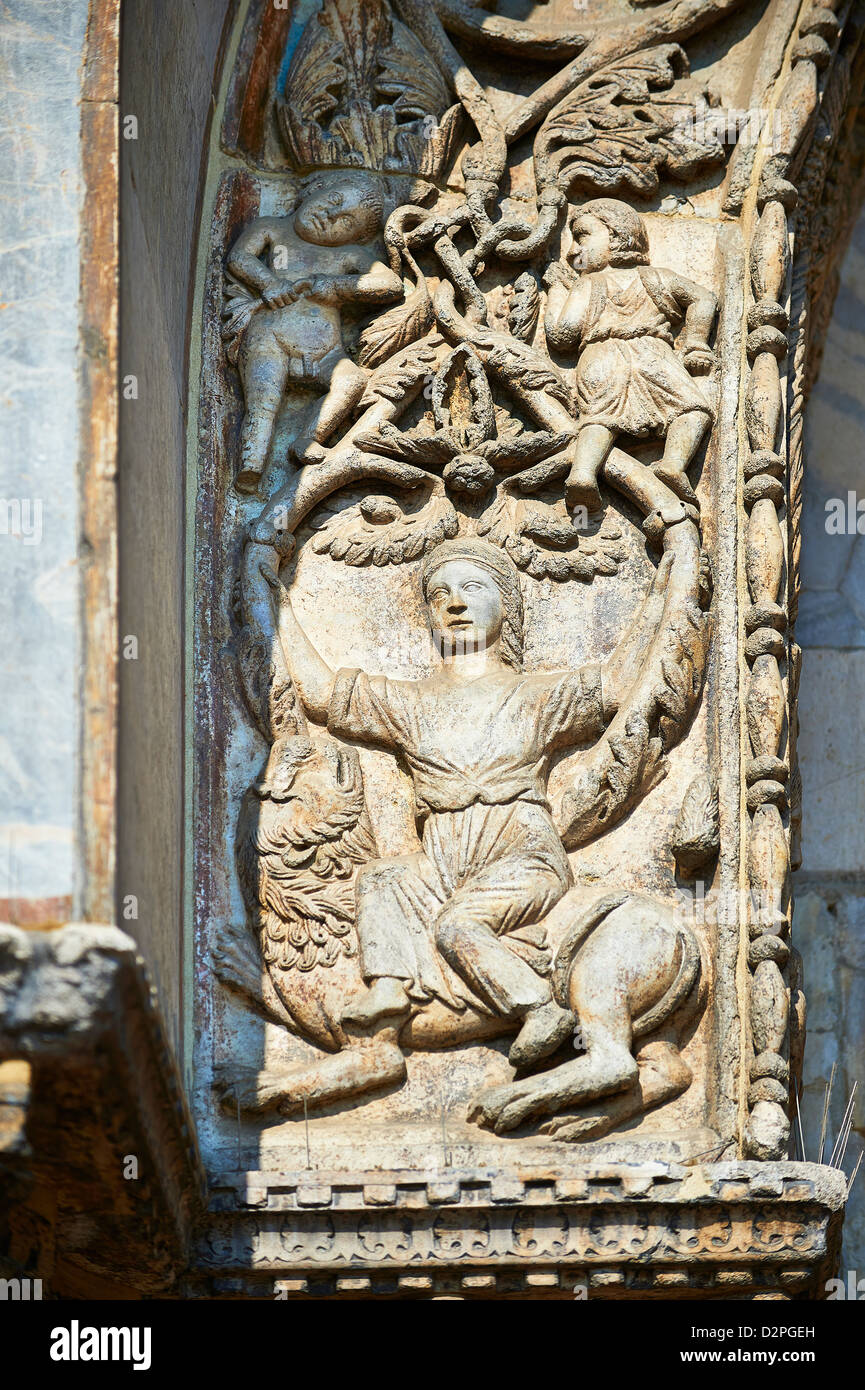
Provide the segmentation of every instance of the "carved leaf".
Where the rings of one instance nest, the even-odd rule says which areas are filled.
[[[402,432],[392,424],[385,422],[373,433],[356,436],[357,447],[376,453],[426,468],[447,463],[459,449],[448,430]]]
[[[412,31],[395,18],[392,22],[392,43],[378,54],[379,71],[375,84],[377,93],[393,105],[398,116],[404,119],[422,118],[431,113],[443,111],[448,105],[449,93],[436,64],[427,50]]]
[[[278,114],[285,142],[297,168],[304,170],[338,165],[427,175],[447,154],[456,131],[456,107],[446,111],[449,95],[435,60],[411,31],[396,19],[386,0],[369,0],[360,7],[354,0],[325,0],[323,8],[308,21],[290,64],[283,95],[278,102]]]
[[[458,531],[458,516],[446,495],[434,492],[423,506],[416,510],[404,511],[393,497],[371,497],[335,513],[325,513],[311,525],[322,528],[312,541],[314,553],[324,553],[351,566],[400,564],[420,558],[429,549],[446,539],[454,538]]]
[[[551,363],[547,364],[535,353],[530,357],[523,352],[519,353],[503,346],[493,350],[486,359],[486,365],[529,391],[544,391],[564,405],[570,407],[572,403],[571,391],[564,378]]]
[[[240,635],[237,647],[237,669],[245,701],[257,728],[268,741],[285,734],[300,734],[306,731],[306,722],[288,673],[276,659],[271,643],[257,634],[252,627],[245,627]]]
[[[711,775],[705,775],[692,781],[686,792],[679,815],[674,826],[671,843],[680,873],[687,875],[693,875],[717,854],[720,842],[720,832],[717,783]]]
[[[221,336],[225,344],[226,355],[231,365],[237,365],[239,349],[245,332],[254,314],[260,307],[263,301],[244,284],[227,271],[224,281]]]
[[[517,567],[539,580],[550,579],[560,583],[575,579],[584,582],[591,582],[597,574],[616,574],[624,552],[620,543],[621,531],[607,523],[597,537],[588,539],[570,523],[562,503],[557,507],[544,507],[541,503],[527,504],[501,487],[477,523],[478,534],[505,549]]]
[[[535,163],[565,190],[578,183],[603,192],[631,192],[645,195],[656,191],[661,169],[672,177],[689,178],[701,164],[721,162],[725,154],[710,121],[694,119],[695,103],[700,93],[692,86],[676,92],[673,83],[688,72],[686,56],[680,46],[668,43],[613,63],[577,86],[546,118],[535,142]]]
[[[359,403],[359,409],[364,410],[379,403],[382,398],[399,404],[411,389],[426,377],[434,366],[437,348],[441,341],[440,335],[432,334],[398,352],[373,371],[364,394]]]
[[[360,340],[359,363],[365,367],[375,367],[384,362],[396,352],[423,337],[432,326],[434,319],[432,303],[425,286],[421,284],[415,292],[403,303],[382,314],[363,330]]]
[[[560,829],[567,848],[572,849],[588,842],[614,824],[667,773],[666,754],[683,737],[700,695],[708,650],[709,622],[692,597],[699,586],[699,550],[689,556],[690,593],[680,594],[652,648],[648,661],[606,735],[590,753],[583,755],[571,774],[571,783],[562,800]]]
[[[531,341],[537,324],[540,307],[540,291],[536,276],[531,271],[526,271],[517,278],[514,285],[514,296],[511,304],[508,320],[511,333],[517,338],[526,342]]]

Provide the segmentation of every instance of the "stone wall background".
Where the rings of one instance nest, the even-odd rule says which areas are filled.
[[[865,967],[865,534],[832,534],[827,528],[829,500],[842,499],[847,511],[851,491],[865,510],[865,227],[865,213],[858,220],[845,258],[819,377],[806,412],[806,466],[803,513],[802,592],[796,636],[803,648],[799,749],[803,786],[803,865],[796,877],[795,942],[804,959],[808,1021],[802,1118],[807,1158],[816,1158],[825,1088],[834,1061],[838,1068],[830,1108],[829,1149],[837,1134],[854,1082],[860,1083],[846,1165],[850,1171],[865,1140]],[[845,1224],[844,1267],[865,1276],[865,1168],[853,1188]]]
[[[85,0],[55,0],[49,5],[7,0],[0,24],[0,250],[4,264],[0,328],[0,626],[3,642],[0,691],[0,919],[35,927],[56,925],[71,917],[77,889],[77,750],[79,713],[78,660],[78,380],[80,211],[83,183],[80,157],[78,108],[88,6]]]
[[[119,526],[120,633],[137,639],[137,659],[120,661],[120,721],[118,755],[118,899],[135,897],[137,916],[119,922],[140,942],[156,982],[165,1019],[179,1057],[183,1051],[184,792],[185,518],[188,487],[194,496],[195,479],[186,479],[188,344],[187,335],[195,259],[202,162],[216,96],[214,85],[229,0],[125,0],[121,13],[121,118],[136,117],[137,139],[121,139],[120,254],[121,376],[135,375],[138,399],[121,400]]]
[[[0,918],[40,927],[68,920],[75,899],[78,742],[80,704],[78,632],[78,414],[79,252],[81,179],[78,117],[88,0],[6,0],[0,29],[0,238],[4,267],[0,328],[0,631],[3,635],[0,688]],[[182,787],[183,484],[185,429],[187,291],[194,241],[200,158],[213,96],[212,81],[227,5],[206,0],[129,0],[124,11],[138,50],[148,34],[148,62],[127,61],[122,110],[139,116],[139,139],[123,147],[123,371],[139,375],[139,396],[123,416],[121,567],[123,572],[121,631],[139,636],[140,661],[123,665],[119,891],[139,896],[141,918],[121,925],[136,931],[159,981],[161,1000],[179,1042],[183,808]],[[834,1060],[839,1066],[831,1108],[830,1145],[854,1082],[865,1077],[865,535],[827,533],[827,499],[865,499],[865,217],[861,218],[847,254],[821,372],[808,411],[802,598],[797,636],[804,649],[799,746],[804,788],[804,864],[797,877],[796,942],[805,959],[809,1012],[803,1116],[807,1157],[815,1157],[824,1087]],[[845,1225],[845,1267],[865,1276],[865,1173],[859,1174]],[[859,1098],[847,1167],[865,1139],[865,1103]]]

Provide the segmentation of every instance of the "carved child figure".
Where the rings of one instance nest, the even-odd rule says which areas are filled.
[[[559,273],[550,286],[545,323],[547,342],[558,351],[577,354],[576,397],[579,420],[566,487],[568,506],[601,507],[597,478],[619,434],[665,439],[663,455],[654,472],[686,502],[697,501],[686,473],[715,415],[710,404],[693,375],[708,374],[715,360],[708,341],[718,307],[714,294],[674,271],[650,266],[646,226],[639,214],[618,200],[600,199],[585,204],[571,215],[573,243],[567,259],[578,272],[576,281]],[[684,318],[684,332],[679,355],[674,347],[675,335]]]
[[[302,464],[321,461],[323,443],[360,400],[368,377],[347,355],[343,340],[342,307],[349,303],[370,305],[390,302],[402,296],[402,283],[368,244],[378,235],[384,217],[381,185],[368,175],[341,171],[317,179],[306,187],[300,204],[290,217],[258,217],[237,239],[226,262],[230,274],[258,297],[245,304],[229,331],[239,340],[237,358],[246,404],[236,485],[241,491],[254,492],[265,467],[277,415],[288,385],[324,392],[305,417],[303,437],[296,440],[292,451]]]

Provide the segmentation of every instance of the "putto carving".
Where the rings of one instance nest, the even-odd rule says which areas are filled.
[[[579,415],[579,431],[570,451],[573,460],[566,484],[567,504],[597,510],[601,504],[597,477],[618,435],[664,437],[664,452],[654,472],[685,502],[697,502],[687,474],[714,415],[711,403],[690,376],[708,373],[715,361],[708,342],[717,307],[715,295],[673,271],[650,266],[646,228],[639,214],[620,202],[603,198],[583,205],[570,218],[572,244],[566,265],[554,265],[545,323],[548,342],[557,352],[577,354],[574,403]],[[674,331],[684,322],[679,356],[674,349]],[[580,270],[573,279],[567,275],[571,266]]]
[[[226,262],[230,275],[225,316],[229,356],[239,367],[246,403],[236,484],[241,491],[256,491],[268,457],[276,418],[288,385],[325,393],[306,414],[303,436],[295,440],[294,455],[303,462],[316,462],[322,457],[322,443],[361,399],[368,376],[346,353],[340,313],[345,304],[374,305],[402,297],[402,283],[367,244],[380,232],[384,199],[377,181],[364,173],[338,173],[316,178],[305,186],[299,205],[290,217],[256,219],[237,239]]]

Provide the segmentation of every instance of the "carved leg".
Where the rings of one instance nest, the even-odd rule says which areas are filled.
[[[500,1134],[515,1129],[534,1116],[554,1113],[566,1107],[625,1089],[634,1083],[638,1074],[637,1067],[628,1047],[611,1036],[604,1036],[599,1032],[585,1055],[563,1064],[547,1072],[483,1092],[470,1110],[469,1119]]]
[[[230,1080],[221,1086],[221,1105],[229,1112],[260,1113],[275,1110],[286,1116],[302,1113],[305,1101],[309,1110],[319,1109],[341,1100],[352,1098],[386,1086],[400,1084],[405,1080],[406,1068],[403,1052],[390,1035],[376,1037],[350,1046],[338,1054],[281,1072],[262,1072],[246,1080]]]
[[[636,1057],[639,1074],[634,1086],[603,1104],[575,1115],[569,1114],[558,1115],[541,1126],[540,1132],[566,1142],[585,1142],[602,1137],[634,1118],[675,1098],[686,1090],[692,1079],[692,1073],[673,1044],[666,1041],[655,1041],[640,1048]]]
[[[246,403],[246,408],[241,431],[241,456],[235,484],[239,491],[253,493],[257,490],[260,479],[266,465],[276,418],[281,406],[288,378],[289,362],[284,352],[272,338],[266,338],[253,349],[241,354],[240,365]]]
[[[616,437],[615,432],[602,425],[590,424],[581,429],[572,448],[572,465],[566,482],[565,495],[569,511],[573,511],[577,506],[584,506],[591,512],[601,510],[602,501],[598,485],[598,475],[612,448]]]
[[[463,905],[449,904],[440,914],[436,923],[436,942],[442,954],[456,972],[504,1019],[523,1019],[523,1026],[509,1053],[511,1064],[518,1068],[532,1065],[555,1052],[573,1031],[574,1019],[570,1011],[559,1007],[552,999],[549,983],[540,977],[529,964],[508,947],[505,938],[497,936],[486,923],[473,920]]]
[[[638,1075],[637,1065],[631,1053],[631,1019],[627,987],[614,969],[607,978],[590,970],[580,970],[578,960],[571,977],[570,996],[579,1018],[587,1049],[585,1054],[539,1075],[482,1092],[470,1113],[470,1119],[499,1133],[516,1128],[535,1115],[556,1113],[570,1106],[625,1090],[634,1084]]]
[[[710,417],[702,410],[692,410],[680,416],[671,423],[667,435],[663,457],[655,468],[656,476],[666,483],[682,500],[695,505],[697,500],[687,475],[687,471],[710,425]]]
[[[292,450],[299,462],[304,464],[321,462],[325,455],[322,447],[329,436],[346,418],[359,402],[367,384],[367,374],[348,358],[343,358],[334,366],[328,391],[313,407],[306,423],[304,436],[296,440]]]

